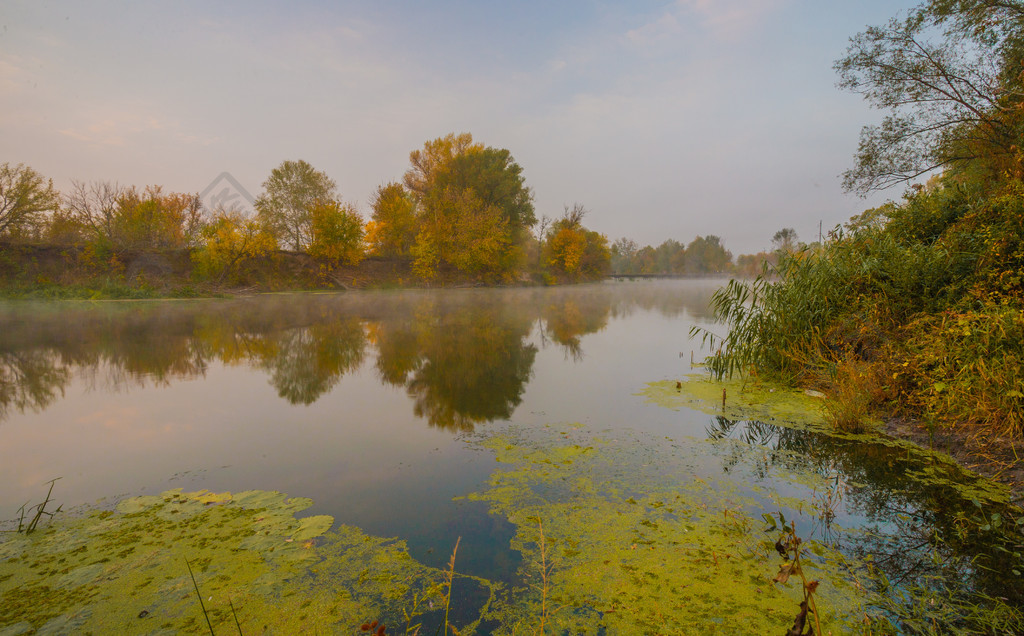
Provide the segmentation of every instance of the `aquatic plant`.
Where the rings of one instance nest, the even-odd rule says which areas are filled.
[[[803,589],[803,598],[799,605],[800,610],[796,616],[792,627],[786,632],[786,636],[795,636],[822,634],[818,610],[815,602],[814,595],[820,583],[817,579],[808,581],[801,565],[801,556],[803,540],[797,535],[795,521],[787,522],[785,516],[781,511],[774,515],[765,513],[761,516],[770,524],[765,532],[773,532],[780,529],[779,524],[781,524],[781,533],[774,545],[775,549],[785,560],[772,581],[785,585],[794,574],[800,577]],[[807,624],[808,613],[812,614],[817,632]],[[779,523],[774,520],[777,514]],[[809,631],[803,630],[806,624]]]
[[[63,505],[58,506],[58,508],[52,512],[46,510],[46,506],[52,501],[52,493],[55,482],[60,479],[59,477],[47,482],[50,486],[48,492],[43,502],[33,507],[29,507],[29,502],[27,502],[20,507],[17,512],[19,516],[17,523],[17,528],[16,532],[20,533],[31,534],[36,530],[40,521],[44,515],[51,520],[57,513],[61,512]],[[34,510],[34,514],[26,526],[25,522],[25,515]]]

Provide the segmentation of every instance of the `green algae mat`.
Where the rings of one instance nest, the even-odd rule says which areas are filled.
[[[29,535],[6,533],[0,540],[0,634],[153,634],[208,631],[207,615],[216,633],[351,633],[351,627],[389,615],[394,623],[406,611],[438,601],[443,574],[411,559],[403,542],[372,537],[344,524],[333,530],[334,520],[328,516],[295,517],[313,502],[274,492],[213,493],[174,491],[123,500],[111,511],[95,511],[79,518],[65,517]],[[202,595],[205,616],[197,596],[196,587]]]

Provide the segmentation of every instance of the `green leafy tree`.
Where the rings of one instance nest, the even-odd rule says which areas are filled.
[[[41,224],[44,215],[58,209],[60,200],[59,195],[54,189],[51,180],[45,180],[41,175],[31,168],[22,164],[13,165],[5,163],[0,166],[0,237],[8,237],[22,235],[32,230]]]
[[[704,237],[698,236],[686,247],[686,268],[688,273],[699,275],[723,273],[729,270],[732,259],[732,253],[726,250],[719,237],[712,235]]]
[[[308,162],[300,161],[285,161],[273,171],[263,184],[264,192],[256,199],[255,206],[259,216],[266,226],[271,228],[280,241],[299,251],[306,249],[312,240],[312,223],[311,210],[315,204],[336,199],[336,184],[323,172],[316,170]]]
[[[862,194],[906,182],[938,168],[983,170],[996,179],[1011,168],[1019,171],[1019,147],[1024,116],[1020,108],[1023,95],[1021,70],[1024,59],[1024,4],[1014,0],[929,0],[882,27],[871,27],[852,38],[845,56],[835,63],[842,87],[862,94],[875,107],[890,112],[880,124],[863,128],[855,166],[844,174],[844,187]]]
[[[786,253],[790,253],[797,249],[798,243],[798,236],[796,232],[793,228],[783,228],[774,234],[772,238],[772,243],[773,247],[777,252]]]
[[[612,272],[616,274],[635,273],[639,272],[638,264],[636,261],[639,247],[635,241],[625,238],[619,238],[611,245],[611,266]]]

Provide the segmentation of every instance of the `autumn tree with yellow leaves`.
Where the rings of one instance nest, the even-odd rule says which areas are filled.
[[[521,168],[508,150],[486,147],[473,141],[469,133],[451,134],[425,143],[424,148],[410,153],[411,168],[405,173],[404,182],[416,206],[416,236],[410,252],[414,259],[414,271],[423,278],[432,279],[442,267],[449,267],[482,280],[510,280],[516,278],[524,263],[523,246],[529,235],[529,228],[536,222],[530,189],[526,187]]]
[[[610,269],[611,254],[606,237],[583,226],[582,221],[587,212],[584,206],[577,203],[572,208],[565,206],[563,216],[552,224],[545,244],[546,262],[552,273],[557,277],[571,280],[592,279],[604,277]]]

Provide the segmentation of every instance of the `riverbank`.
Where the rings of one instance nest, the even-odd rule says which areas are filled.
[[[977,431],[970,431],[960,428],[941,428],[930,431],[922,423],[902,418],[892,417],[884,423],[884,432],[892,437],[910,441],[924,448],[947,454],[963,467],[1007,486],[1011,494],[1011,504],[1024,507],[1024,445],[1021,441],[1003,437],[988,437]]]
[[[85,246],[69,246],[0,244],[0,299],[135,299],[221,297],[263,292],[410,288],[444,288],[496,284],[451,268],[440,267],[432,278],[425,279],[414,274],[411,259],[368,257],[353,265],[326,262],[301,252],[277,251],[267,256],[242,260],[216,277],[205,276],[196,269],[191,250],[112,250],[104,252]],[[583,280],[563,280],[546,273],[524,272],[517,279],[503,282],[516,285],[536,285],[587,282]]]

